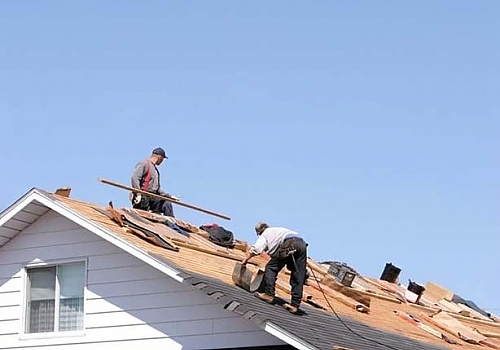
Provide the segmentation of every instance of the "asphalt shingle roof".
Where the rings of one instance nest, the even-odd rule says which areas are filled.
[[[211,277],[186,271],[185,279],[183,283],[187,283],[217,300],[225,307],[237,305],[233,302],[240,303],[232,311],[237,313],[255,322],[260,326],[264,326],[266,321],[270,321],[281,328],[321,350],[332,350],[334,345],[352,348],[358,350],[387,350],[391,348],[401,350],[446,350],[446,347],[441,347],[415,340],[398,334],[380,330],[369,326],[345,316],[340,316],[341,321],[335,314],[322,311],[305,304],[301,306],[306,314],[300,316],[294,315],[277,305],[271,305],[258,299],[251,293],[239,287],[225,283]],[[170,267],[175,265],[172,261],[164,260]],[[351,332],[346,325],[357,334]],[[399,322],[396,318],[394,322]]]

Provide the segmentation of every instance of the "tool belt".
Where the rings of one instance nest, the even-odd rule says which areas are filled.
[[[303,241],[302,238],[298,237],[292,237],[284,240],[281,246],[277,251],[277,255],[279,259],[285,259],[296,252],[296,247],[294,246],[294,242],[299,241]]]

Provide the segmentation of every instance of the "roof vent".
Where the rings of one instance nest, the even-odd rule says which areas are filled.
[[[392,283],[397,283],[398,278],[401,271],[402,270],[391,263],[386,263],[385,267],[381,276],[380,279]]]
[[[69,187],[61,187],[63,188],[58,188],[55,192],[55,194],[64,197],[69,197],[71,190],[71,188]]]

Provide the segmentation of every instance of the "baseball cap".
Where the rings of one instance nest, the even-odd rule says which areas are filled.
[[[152,154],[156,154],[168,159],[168,157],[166,153],[163,148],[159,147],[155,148],[152,152]]]

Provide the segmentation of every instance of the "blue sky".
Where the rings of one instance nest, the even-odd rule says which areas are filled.
[[[83,2],[29,1],[0,4],[0,143],[2,166],[0,173],[0,207],[5,208],[32,187],[54,190],[62,186],[72,186],[72,197],[104,205],[111,200],[118,206],[129,206],[126,192],[98,183],[98,176],[128,184],[134,165],[158,146],[164,147],[171,158],[160,166],[164,189],[190,203],[232,216],[230,222],[176,206],[176,216],[200,225],[215,222],[233,231],[238,238],[254,242],[253,225],[259,220],[295,229],[309,241],[309,254],[317,260],[345,261],[363,273],[378,278],[387,261],[402,268],[401,281],[435,281],[499,315],[500,238],[499,231],[500,41],[499,2],[441,1],[397,2],[393,1],[265,2],[200,1],[180,2],[154,1],[87,1]]]

